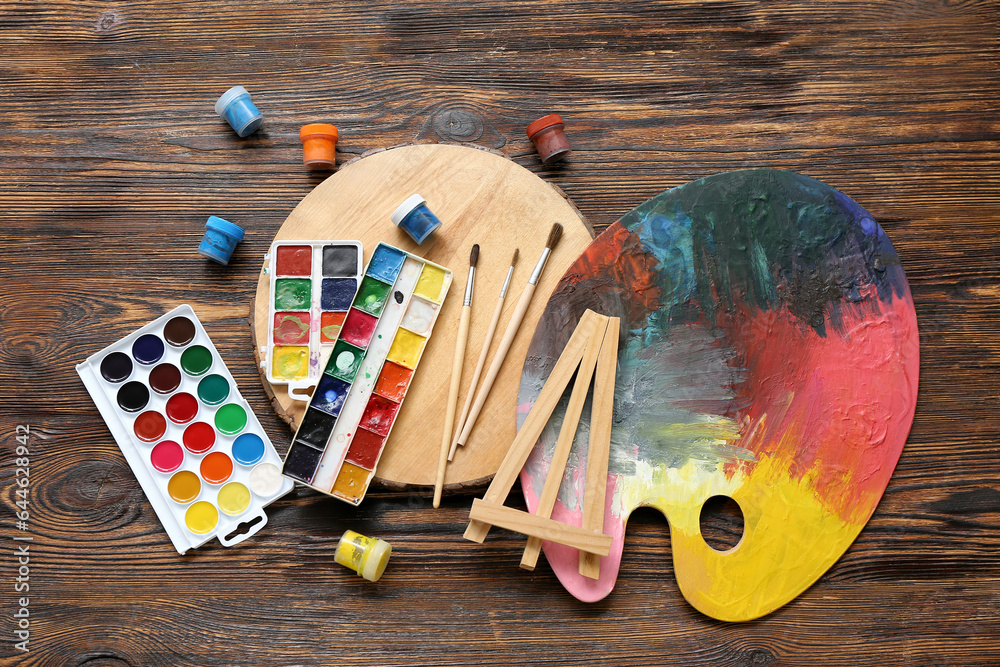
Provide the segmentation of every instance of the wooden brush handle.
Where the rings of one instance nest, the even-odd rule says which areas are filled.
[[[460,416],[455,425],[455,430],[447,460],[452,459],[457,448],[460,435],[470,411],[475,395],[475,391],[485,366],[485,362],[503,309],[505,299],[502,295],[498,300],[484,340],[478,361],[467,392],[467,396]]]
[[[470,323],[471,306],[464,306],[461,315],[453,365],[440,453],[433,502],[433,507],[438,508],[440,503],[452,431],[456,412],[459,389]]]
[[[534,284],[528,283],[525,287],[508,324],[482,386],[479,391],[468,418],[458,439],[458,444],[464,446],[468,439],[502,365],[516,335],[527,309],[535,288]]]

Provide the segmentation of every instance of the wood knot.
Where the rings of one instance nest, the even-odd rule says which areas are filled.
[[[465,105],[447,105],[437,109],[423,127],[416,139],[465,143],[475,143],[492,148],[498,148],[506,144],[506,138],[478,111]]]
[[[124,16],[115,10],[108,10],[101,15],[95,24],[94,28],[94,32],[98,34],[107,34],[113,32],[122,25],[124,24],[125,20]]]

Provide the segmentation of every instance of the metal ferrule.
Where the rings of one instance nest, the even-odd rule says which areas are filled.
[[[470,267],[467,282],[463,306],[471,306],[473,294],[473,292],[476,267]]]
[[[528,283],[534,285],[537,283],[543,268],[551,251],[547,246],[543,251],[543,252],[530,277]]]
[[[504,298],[508,290],[512,277],[514,266],[510,266],[501,290],[500,298]]]

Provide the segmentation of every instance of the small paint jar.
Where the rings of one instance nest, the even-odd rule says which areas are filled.
[[[564,121],[558,114],[551,114],[540,118],[528,125],[526,132],[529,139],[534,143],[543,163],[561,160],[572,151],[564,132]]]
[[[312,169],[329,169],[334,167],[336,162],[335,150],[339,135],[337,128],[330,124],[314,123],[302,126],[300,130],[300,139],[303,145],[304,165]]]
[[[239,226],[217,216],[210,216],[206,223],[206,230],[198,248],[198,253],[222,265],[227,265],[236,246],[244,237],[244,230]]]
[[[234,86],[221,95],[215,104],[215,112],[226,120],[239,137],[245,137],[256,131],[262,124],[264,117],[252,101],[249,92],[242,86]]]
[[[419,245],[423,243],[441,224],[440,220],[434,215],[426,205],[424,199],[417,193],[408,198],[392,213],[391,218],[393,224],[402,229]]]
[[[389,543],[381,539],[367,537],[348,529],[341,538],[338,544],[335,555],[336,562],[356,572],[365,579],[372,582],[377,582],[382,575],[388,563],[392,549]]]

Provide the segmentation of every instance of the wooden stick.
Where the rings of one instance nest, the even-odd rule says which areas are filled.
[[[515,337],[528,307],[538,281],[552,249],[558,241],[562,232],[562,226],[557,222],[551,230],[546,246],[535,267],[524,289],[509,323],[502,338],[485,379],[478,393],[475,401],[458,440],[458,446],[464,446],[467,442],[472,430]]]
[[[606,490],[612,425],[620,323],[619,318],[610,318],[598,360],[594,385],[591,417],[582,523],[584,529],[602,533],[605,513]],[[578,571],[581,575],[593,579],[600,578],[600,558],[593,554],[580,552]]]
[[[481,499],[475,499],[470,514],[475,521],[493,525],[527,535],[534,539],[553,541],[597,556],[606,556],[610,554],[612,538],[599,532],[591,532],[578,527],[541,517]]]
[[[447,405],[440,453],[433,500],[433,507],[438,508],[440,504],[452,431],[453,427],[468,336],[475,276],[475,271],[480,249],[478,244],[474,244],[470,256],[470,264],[464,301],[460,320]]]
[[[448,461],[452,460],[458,445],[458,440],[470,411],[475,395],[475,391],[485,366],[486,359],[495,334],[496,329],[503,310],[505,299],[519,254],[519,248],[515,250],[492,317],[488,327],[474,373],[471,380],[461,415],[458,420],[448,456]]]
[[[601,349],[609,318],[598,315],[599,320],[589,340],[577,374],[546,477],[534,514],[540,517],[549,518],[554,507],[570,453]],[[542,544],[541,538],[529,537],[522,556],[520,567],[530,571],[535,569]]]
[[[516,436],[485,494],[484,499],[499,504],[503,503],[566,387],[576,371],[599,318],[598,313],[588,310],[584,314],[570,338]],[[477,542],[482,542],[488,533],[490,525],[481,521],[471,520],[464,534],[465,538]]]

